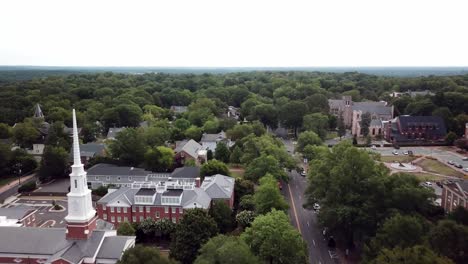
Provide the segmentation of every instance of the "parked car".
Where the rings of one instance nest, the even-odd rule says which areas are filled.
[[[393,150],[392,153],[394,155],[398,155],[398,151],[397,150]]]
[[[436,185],[440,187],[441,189],[443,186],[441,182],[440,182],[436,182]]]
[[[408,155],[413,156],[414,154],[412,150],[408,150]]]
[[[408,151],[404,151],[403,153],[404,155],[408,155],[409,154]]]
[[[376,146],[374,145],[372,145],[371,148],[372,150],[376,150]]]
[[[463,169],[465,172],[468,172],[468,167],[467,167]]]
[[[457,168],[461,168],[460,169],[464,167],[460,164],[458,163],[456,163],[453,165]]]
[[[462,160],[464,161],[468,161],[468,157],[463,157]]]
[[[432,185],[432,183],[427,181],[423,184],[429,187],[433,186]]]
[[[305,170],[302,170],[300,174],[303,178],[304,176],[305,178],[306,174]]]
[[[446,162],[449,163],[447,164],[454,165],[454,162],[451,160],[450,160]]]

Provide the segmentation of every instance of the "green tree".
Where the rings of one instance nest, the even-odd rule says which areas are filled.
[[[420,245],[409,248],[403,248],[397,247],[393,249],[383,249],[375,259],[369,263],[373,264],[404,264],[408,263],[415,264],[452,264],[453,262],[446,258],[439,256],[431,250],[423,246]]]
[[[202,129],[196,126],[192,125],[187,130],[186,129],[184,133],[187,139],[192,139],[198,142],[201,139],[202,135]]]
[[[239,203],[239,210],[245,210],[254,211],[255,209],[255,203],[254,196],[250,194],[248,194],[241,197]]]
[[[121,223],[118,228],[117,231],[117,235],[122,236],[134,236],[135,234],[135,230],[131,224],[129,222],[125,221],[126,222]]]
[[[2,123],[0,123],[0,139],[4,139],[12,137],[13,135],[12,129],[6,124]]]
[[[275,210],[265,215],[261,215],[255,218],[250,227],[246,228],[245,232],[240,236],[247,244],[251,248],[252,252],[263,260],[270,263],[298,264],[303,263],[308,263],[307,245],[303,240],[299,232],[289,223],[289,219],[284,212]]]
[[[10,148],[8,145],[1,143],[0,144],[0,176],[3,175],[5,175],[9,173],[9,170],[8,165],[11,159],[11,153]]]
[[[203,131],[206,133],[217,133],[219,130],[219,122],[217,118],[215,118],[211,120],[207,120],[203,125]]]
[[[165,142],[169,140],[171,135],[169,130],[168,127],[159,127],[153,126],[144,130],[143,135],[147,145],[151,147],[164,145]]]
[[[366,112],[361,115],[361,120],[360,124],[361,128],[361,133],[364,137],[365,136],[369,135],[369,129],[372,118],[371,120],[371,114],[368,112]]]
[[[339,115],[337,122],[338,136],[340,137],[340,141],[342,137],[345,136],[346,132],[346,130],[344,120],[342,115]]]
[[[174,264],[177,263],[161,255],[160,251],[155,247],[150,247],[138,245],[130,249],[126,250],[122,257],[123,258],[116,263],[121,264]]]
[[[231,138],[231,140],[236,141],[241,139],[249,135],[250,134],[254,133],[252,126],[245,124],[238,124],[226,132],[229,138]]]
[[[322,140],[326,138],[327,131],[329,126],[329,119],[327,115],[320,113],[312,113],[314,114],[309,114],[304,116],[303,121],[303,128],[306,130],[315,132]]]
[[[262,104],[255,106],[252,111],[253,118],[258,120],[264,124],[266,126],[273,128],[273,129],[277,127],[278,123],[278,112],[276,107],[272,104]]]
[[[203,178],[206,176],[211,176],[216,174],[229,175],[229,170],[226,164],[220,161],[216,160],[212,160],[202,165],[200,172],[200,173]]]
[[[182,131],[184,131],[188,129],[191,125],[189,121],[186,119],[182,118],[178,118],[178,120],[177,118],[175,122],[174,120],[174,126]]]
[[[184,264],[192,263],[196,259],[198,250],[212,237],[216,235],[218,231],[216,223],[207,213],[204,209],[190,209],[184,211],[184,216],[177,227],[172,239],[170,249],[170,256]]]
[[[47,146],[44,151],[44,153],[42,157],[39,171],[39,175],[42,180],[48,180],[65,176],[65,173],[68,167],[68,152],[61,147],[57,147]]]
[[[238,237],[232,236],[219,235],[212,238],[200,249],[200,255],[196,258],[195,264],[209,264],[213,263],[234,264],[246,263],[253,264],[260,263],[256,256],[254,256],[245,242]]]
[[[235,164],[239,164],[241,162],[240,160],[242,156],[242,152],[240,148],[237,146],[236,145],[230,155],[229,162]]]
[[[468,226],[468,210],[467,210],[461,206],[459,206],[457,207],[449,213],[448,218],[460,224]]]
[[[286,179],[287,176],[285,171],[280,166],[279,161],[272,156],[262,155],[250,162],[245,171],[244,178],[256,182],[262,177],[267,174],[271,174],[278,180],[282,179]]]
[[[428,236],[430,246],[435,252],[445,256],[451,259],[456,263],[465,263],[468,256],[468,251],[466,250],[468,247],[468,227],[466,226],[460,225],[453,221],[449,220],[440,220],[437,224],[430,232]]]
[[[284,210],[288,209],[288,205],[281,193],[278,187],[278,183],[276,179],[271,175],[268,174],[260,179],[260,184],[254,195],[255,209],[257,214],[265,214],[269,212],[273,209],[280,210]]]
[[[209,161],[213,159],[214,157],[213,158],[214,154],[213,156],[213,151],[210,149],[208,149],[207,152],[207,161]]]
[[[232,228],[233,224],[232,211],[230,207],[223,201],[216,201],[212,203],[212,204],[209,211],[210,216],[214,219],[217,224],[218,228],[221,233],[225,233],[229,232]]]
[[[174,162],[174,152],[171,148],[163,147],[165,146],[160,146],[158,147],[154,147],[148,150],[144,155],[145,165],[146,168],[152,171],[160,172],[169,170],[172,166]]]
[[[307,145],[320,145],[322,144],[322,140],[320,138],[315,132],[311,131],[306,131],[304,132],[303,132],[299,135],[296,148],[297,151],[302,152]]]
[[[285,127],[292,128],[295,130],[299,127],[303,126],[302,125],[303,116],[305,115],[307,111],[307,107],[305,103],[298,101],[291,101],[281,106],[279,112],[279,117],[280,121]]]
[[[26,122],[28,123],[18,123],[13,129],[13,134],[15,142],[23,148],[27,148],[31,147],[34,142],[39,138],[39,131],[34,127],[32,123]]]
[[[236,204],[240,202],[241,198],[246,195],[252,195],[254,192],[254,183],[249,180],[238,178],[235,179],[234,192],[235,197],[234,201]]]
[[[109,145],[109,149],[112,157],[118,160],[126,165],[137,166],[144,161],[144,157],[146,150],[146,145],[143,139],[142,141],[143,134],[136,129],[132,128],[127,128],[118,133],[115,140],[111,141]]]
[[[450,132],[446,135],[445,140],[448,145],[453,145],[456,139],[457,139],[457,135],[453,132]]]
[[[225,163],[228,163],[230,158],[230,151],[226,144],[223,142],[218,142],[216,146],[215,154],[214,158]]]
[[[303,150],[303,157],[306,158],[310,161],[320,158],[322,155],[326,155],[327,151],[328,153],[329,151],[328,147],[324,146],[307,145]]]

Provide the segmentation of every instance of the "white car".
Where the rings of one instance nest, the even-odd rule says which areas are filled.
[[[424,184],[429,187],[433,186],[432,185],[432,183],[430,182],[425,182]]]
[[[463,169],[465,172],[468,172],[468,167],[467,167]]]
[[[403,153],[404,155],[408,155],[408,151],[404,151]]]
[[[398,151],[397,150],[393,150],[392,153],[394,155],[398,155]]]
[[[320,210],[320,205],[318,203],[314,203],[313,208],[313,209],[317,211],[318,210]]]
[[[371,148],[372,150],[376,150],[376,146],[374,145],[372,145]]]

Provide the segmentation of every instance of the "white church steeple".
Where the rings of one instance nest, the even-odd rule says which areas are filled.
[[[88,189],[86,175],[83,164],[81,162],[76,117],[75,111],[73,108],[73,155],[74,161],[70,175],[70,191],[67,195],[68,199],[68,215],[64,218],[67,222],[67,237],[74,239],[86,239],[95,227],[96,213],[92,205],[91,190]]]

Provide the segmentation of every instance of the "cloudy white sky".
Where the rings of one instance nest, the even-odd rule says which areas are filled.
[[[276,66],[468,66],[468,0],[350,0],[268,1],[244,0],[227,1],[219,0],[207,1],[201,0],[181,1],[177,0],[155,1],[95,1],[1,0],[0,5],[0,65],[100,66],[183,66],[187,67]]]

